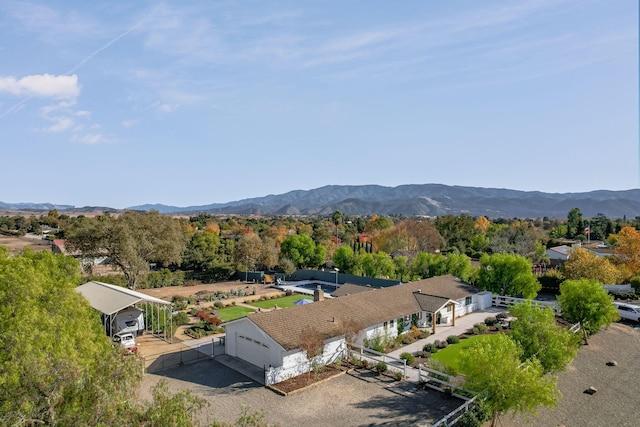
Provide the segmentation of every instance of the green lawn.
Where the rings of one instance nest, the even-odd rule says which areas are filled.
[[[463,339],[457,344],[450,345],[447,347],[438,351],[431,356],[431,358],[438,360],[453,368],[456,372],[460,372],[459,362],[461,354],[476,343],[478,342],[492,339],[495,335],[483,334]]]
[[[274,299],[253,302],[247,304],[265,309],[273,308],[277,304],[279,308],[295,306],[294,305],[295,302],[301,299],[306,299],[313,300],[313,297],[309,295],[304,295],[298,294],[285,297]]]
[[[218,314],[217,316],[224,322],[226,322],[240,318],[244,317],[248,314],[254,312],[255,310],[242,306],[228,306],[230,307],[220,308],[221,309],[213,308]]]

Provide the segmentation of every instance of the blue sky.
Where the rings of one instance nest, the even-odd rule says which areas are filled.
[[[620,190],[638,188],[638,4],[636,0],[393,1],[71,1],[35,2],[4,0],[0,7],[0,200],[6,202],[48,202],[81,206],[94,205],[120,208],[149,202],[185,206],[231,201],[329,185],[396,185],[433,183],[555,192],[577,192],[601,189]]]

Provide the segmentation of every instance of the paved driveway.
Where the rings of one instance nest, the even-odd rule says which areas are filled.
[[[164,370],[160,374],[147,374],[143,380],[142,397],[149,398],[149,389],[162,378],[169,382],[169,388],[174,391],[188,389],[207,400],[211,404],[203,415],[203,421],[215,419],[228,422],[234,421],[240,413],[242,405],[247,405],[253,410],[265,410],[267,421],[282,426],[412,426],[418,424],[429,425],[463,403],[455,398],[446,398],[443,394],[429,390],[417,390],[414,384],[407,382],[398,382],[369,373],[358,377],[345,374],[290,396],[281,396],[263,387],[212,359]]]

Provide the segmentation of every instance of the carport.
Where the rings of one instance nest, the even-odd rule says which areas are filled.
[[[114,327],[117,315],[124,310],[141,305],[144,312],[144,330],[170,343],[173,335],[171,317],[171,303],[167,301],[125,288],[97,281],[91,281],[77,287],[76,291],[83,295],[94,309],[102,313],[103,326],[111,337],[114,333]],[[168,324],[169,331],[165,327],[160,331],[154,330],[153,325],[154,319],[156,325]]]

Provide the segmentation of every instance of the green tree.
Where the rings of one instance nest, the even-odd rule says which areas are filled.
[[[448,249],[456,249],[461,253],[467,253],[467,250],[470,249],[472,239],[478,232],[475,227],[475,222],[471,216],[467,214],[463,214],[459,216],[447,215],[437,218],[434,225],[444,240],[445,244]]]
[[[534,358],[539,360],[545,373],[552,371],[563,370],[574,358],[578,350],[579,340],[576,335],[559,326],[556,321],[554,311],[550,308],[542,308],[532,305],[529,301],[514,305],[508,310],[517,319],[511,322],[512,331],[509,336],[522,348],[522,361]]]
[[[109,257],[114,265],[120,268],[126,279],[128,287],[135,289],[138,280],[149,271],[149,263],[155,263],[165,267],[171,264],[180,264],[181,256],[184,251],[187,239],[181,229],[178,221],[171,217],[162,215],[156,211],[145,213],[134,211],[127,211],[118,217],[103,216],[94,219],[86,218],[74,223],[67,232],[67,245],[71,251],[77,250],[86,258],[105,256]]]
[[[601,327],[619,319],[619,315],[615,307],[612,303],[613,299],[601,285],[598,281],[582,279],[583,280],[567,280],[560,285],[560,294],[557,299],[560,305],[563,317],[572,322],[580,323],[583,331],[585,344],[588,344],[588,335],[591,335],[599,331]]]
[[[316,245],[312,239],[306,235],[291,235],[284,240],[281,246],[281,257],[289,258],[298,268],[314,268],[324,263],[326,255],[326,248],[321,245]]]
[[[334,253],[333,257],[333,261],[335,265],[339,268],[341,272],[348,274],[353,274],[353,267],[355,262],[354,257],[354,253],[352,249],[348,246],[339,246]]]
[[[567,230],[566,237],[571,239],[575,238],[579,236],[584,236],[584,223],[580,209],[576,208],[572,208],[569,212],[567,218]]]
[[[220,240],[218,236],[212,233],[204,232],[197,232],[192,235],[186,246],[182,259],[182,264],[184,268],[200,271],[205,271],[211,268],[220,262]]]
[[[525,298],[534,298],[542,287],[532,272],[532,265],[530,261],[521,255],[509,254],[495,254],[491,255],[485,254],[480,259],[480,269],[478,277],[478,286],[483,289],[502,295],[521,295]]]
[[[78,262],[72,258],[43,252],[35,253],[28,251],[13,258],[0,253],[0,340],[2,347],[0,355],[0,418],[5,425],[39,424],[52,425],[95,425],[114,416],[118,409],[110,402],[127,400],[129,396],[122,387],[138,384],[140,370],[135,361],[113,351],[96,314],[75,288],[79,280]]]
[[[528,415],[537,415],[537,408],[541,406],[552,407],[557,405],[558,395],[556,388],[557,378],[543,374],[543,369],[539,361],[535,358],[521,362],[522,349],[512,340],[503,334],[498,334],[491,337],[492,339],[479,342],[461,355],[460,366],[461,372],[466,375],[466,387],[477,392],[487,403],[493,415],[491,426],[495,426],[499,415],[511,411],[519,412]]]
[[[0,424],[16,426],[34,425],[63,426],[158,425],[195,426],[197,412],[206,403],[188,391],[171,394],[163,382],[151,390],[154,398],[151,402],[138,404],[130,397],[136,394],[142,377],[141,362],[135,355],[127,355],[117,347],[112,346],[95,311],[75,288],[80,279],[78,263],[74,258],[43,252],[34,253],[28,250],[17,256],[7,257],[7,251],[0,249],[0,340],[2,347],[0,354]]]

